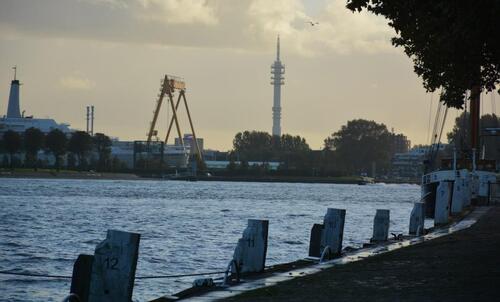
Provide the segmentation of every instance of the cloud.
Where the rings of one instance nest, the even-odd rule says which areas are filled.
[[[59,79],[59,84],[62,88],[72,90],[89,90],[93,89],[96,85],[95,82],[92,81],[87,78],[77,75],[69,75],[71,76],[66,76]]]
[[[385,19],[365,12],[353,13],[345,8],[345,0],[326,0],[322,11],[314,16],[308,15],[305,5],[309,5],[306,0],[118,0],[18,0],[0,2],[0,35],[5,37],[13,34],[26,35],[47,36],[68,39],[88,39],[109,42],[148,44],[201,48],[229,48],[250,51],[273,51],[277,33],[281,35],[286,52],[309,56],[330,54],[373,53],[389,52],[394,50],[390,43],[390,38],[393,34]],[[312,26],[306,22],[311,20],[318,21],[320,25]]]
[[[212,25],[216,24],[218,20],[215,14],[215,9],[213,6],[209,5],[207,1],[197,0],[138,0],[142,5],[142,9],[136,14],[142,19],[157,21],[169,24],[198,24]]]

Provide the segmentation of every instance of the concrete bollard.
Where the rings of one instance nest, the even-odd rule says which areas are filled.
[[[324,217],[324,221],[323,224],[314,224],[311,230],[309,250],[309,256],[314,257],[321,257],[326,247],[329,247],[331,254],[327,256],[332,259],[332,256],[340,255],[342,248],[343,231],[344,229],[346,209],[338,209],[328,208],[327,213]]]
[[[325,216],[324,217],[323,229],[321,237],[320,255],[326,247],[329,247],[332,254],[331,256],[337,256],[341,254],[342,246],[343,234],[345,221],[346,209],[340,209],[328,208]]]
[[[448,223],[449,219],[450,204],[451,190],[451,182],[444,181],[439,183],[436,191],[435,214],[434,221],[435,225],[440,225]]]
[[[418,232],[419,228],[423,234],[423,232],[425,225],[425,203],[423,202],[415,202],[410,217],[409,230],[409,234],[412,235],[419,235]]]
[[[457,215],[461,213],[463,209],[464,205],[465,197],[465,189],[466,189],[464,184],[465,180],[462,178],[456,178],[453,184],[453,190],[451,208],[451,214],[453,215]]]
[[[93,255],[80,254],[74,264],[71,282],[70,294],[73,294],[77,296],[80,302],[87,302],[88,300],[90,284],[92,268],[94,259]]]
[[[89,302],[109,302],[113,301],[120,302],[130,302],[132,298],[138,254],[140,234],[112,230],[108,230],[106,239],[97,245],[94,256],[90,286]]]
[[[249,219],[248,224],[242,236],[239,240],[233,255],[233,260],[235,260],[238,266],[240,272],[244,273],[247,272],[261,272],[264,270],[268,243],[268,234],[269,220],[263,220]]]
[[[387,241],[389,233],[390,215],[390,210],[384,209],[377,209],[376,214],[374,218],[373,229],[373,235],[371,239],[372,243],[373,242]]]
[[[320,257],[321,255],[321,238],[323,230],[323,224],[314,224],[311,230],[310,240],[309,251],[309,256],[314,257]]]

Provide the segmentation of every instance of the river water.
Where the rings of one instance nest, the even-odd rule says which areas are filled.
[[[245,227],[247,218],[269,219],[269,245],[266,265],[293,261],[307,256],[310,230],[314,223],[321,223],[328,207],[347,209],[343,246],[359,247],[371,237],[374,212],[377,208],[390,209],[391,220],[390,232],[406,234],[412,203],[420,197],[420,187],[415,185],[389,185],[381,184],[361,186],[354,185],[269,183],[91,180],[13,179],[0,178],[0,270],[44,274],[71,275],[74,260],[81,253],[92,254],[96,245],[105,238],[107,228],[142,233],[136,276],[178,274],[224,270],[232,256],[237,241]],[[61,301],[69,291],[71,280],[35,278],[0,275],[0,301]],[[146,301],[187,288],[196,277],[186,277],[177,279],[135,280],[134,301]]]

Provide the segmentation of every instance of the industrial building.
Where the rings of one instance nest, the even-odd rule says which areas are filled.
[[[191,155],[195,153],[196,151],[196,146],[193,135],[191,134],[184,134],[183,136],[183,140],[182,144],[180,140],[177,136],[174,140],[174,145],[177,146],[185,146],[189,147],[189,154]],[[197,142],[201,152],[203,153],[204,146],[204,142],[203,138],[196,138],[196,142]]]
[[[392,165],[391,176],[395,178],[410,179],[417,180],[421,178],[423,174],[424,170],[424,160],[426,160],[428,156],[429,146],[419,146],[413,148],[407,152],[403,152],[395,153],[392,159]],[[445,150],[446,144],[441,144],[435,147],[438,147],[440,152]]]

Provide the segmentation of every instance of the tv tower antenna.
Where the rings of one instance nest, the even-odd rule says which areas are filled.
[[[273,105],[272,109],[273,113],[273,118],[272,135],[280,137],[281,135],[281,86],[284,85],[284,80],[285,66],[281,63],[280,58],[280,39],[278,34],[277,41],[277,53],[276,60],[271,67],[271,83],[274,87]]]

